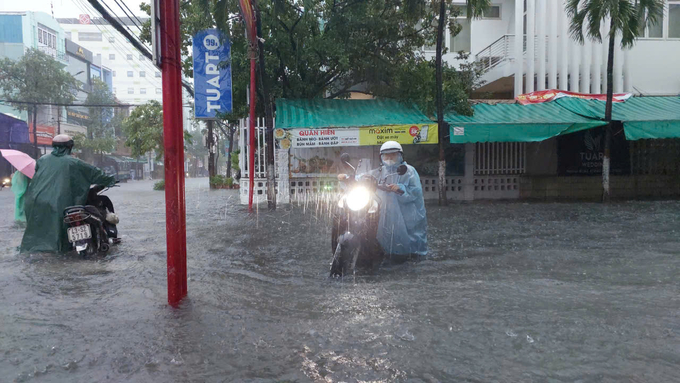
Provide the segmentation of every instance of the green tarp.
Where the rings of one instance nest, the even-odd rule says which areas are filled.
[[[276,104],[276,127],[284,129],[305,128],[321,128],[336,127],[334,128],[377,126],[432,123],[432,121],[415,107],[410,105],[406,105],[393,100],[378,99],[362,100],[320,99],[277,99]]]
[[[604,125],[604,122],[580,116],[566,109],[555,103],[547,103],[530,105],[510,104],[478,104],[473,106],[474,116],[464,116],[453,113],[446,115],[445,119],[450,125],[450,143],[502,142],[527,142],[542,141],[559,135],[571,133]]]
[[[680,138],[680,97],[633,97],[622,103],[613,103],[612,120],[623,122],[626,140],[676,138]],[[570,98],[562,98],[552,102],[578,115],[599,119],[603,119],[605,111],[606,103],[601,101]]]

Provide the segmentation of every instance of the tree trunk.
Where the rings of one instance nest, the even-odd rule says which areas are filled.
[[[613,72],[614,58],[615,40],[616,32],[613,19],[612,18],[610,29],[607,68],[607,93],[605,115],[605,120],[607,124],[605,127],[605,132],[604,153],[602,173],[603,189],[602,201],[606,203],[610,201],[610,147],[611,149],[613,95]]]
[[[231,160],[233,145],[233,138],[235,130],[232,126],[229,126],[229,141],[227,161],[227,173],[226,173],[228,178],[232,177],[231,172],[232,168],[231,164]]]
[[[57,124],[57,134],[60,135],[61,133],[61,123],[60,125],[61,119],[61,106],[58,106],[57,109],[58,113]]]
[[[33,109],[33,129],[34,149],[36,158],[37,160],[40,156],[38,147],[37,136],[37,111],[38,107],[36,104]]]
[[[439,206],[447,205],[447,201],[445,181],[446,169],[445,152],[447,132],[446,129],[447,125],[444,121],[443,89],[442,66],[442,53],[446,12],[445,0],[441,0],[437,33],[436,58],[436,95],[439,148],[439,180],[438,184],[439,198]]]
[[[274,145],[275,147],[273,132],[273,115],[268,84],[265,78],[266,77],[264,51],[264,44],[262,39],[261,16],[260,18],[259,7],[256,11],[259,60],[259,76],[265,110],[265,117],[266,133],[265,137],[266,149],[266,161],[267,165],[266,169],[267,179],[267,195],[268,207],[271,211],[276,209],[276,199],[274,157]]]
[[[207,127],[208,127],[206,144],[207,144],[209,152],[208,159],[208,167],[209,177],[213,177],[216,175],[214,163],[214,152],[213,137],[213,133],[214,121],[208,119],[207,123]]]

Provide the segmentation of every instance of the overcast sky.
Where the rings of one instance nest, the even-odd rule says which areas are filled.
[[[54,9],[54,16],[57,18],[75,18],[84,13],[82,9],[85,3],[88,9],[86,13],[93,17],[101,16],[93,10],[87,0],[1,0],[0,11],[40,11],[51,14],[51,6],[53,3]],[[145,15],[139,8],[139,4],[150,1],[136,0],[125,0],[124,2],[136,16]],[[114,12],[117,16],[122,17],[126,16],[114,0],[103,0]],[[119,3],[123,4],[122,0],[118,0]]]

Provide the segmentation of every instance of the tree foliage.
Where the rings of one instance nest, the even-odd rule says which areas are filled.
[[[15,61],[6,58],[0,62],[0,88],[2,92],[3,99],[8,100],[16,108],[20,110],[28,110],[34,108],[31,104],[12,103],[12,101],[40,103],[72,103],[79,87],[77,81],[72,75],[65,71],[60,63],[50,56],[36,49],[32,48],[25,52],[21,58]]]
[[[123,122],[123,131],[126,137],[125,145],[131,148],[132,156],[137,157],[152,151],[156,152],[156,160],[161,160],[164,154],[163,133],[163,117],[161,104],[157,101],[153,100],[135,108],[127,119]],[[193,141],[190,133],[185,130],[184,133],[185,151],[187,145],[191,145]]]

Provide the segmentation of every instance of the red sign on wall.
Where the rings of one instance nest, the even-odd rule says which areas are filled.
[[[42,125],[38,124],[37,127],[37,140],[38,145],[48,146],[52,146],[52,140],[56,133],[55,127],[51,126]],[[33,125],[29,123],[29,137],[30,143],[34,143],[34,134]]]
[[[91,24],[91,20],[89,15],[87,14],[80,14],[79,16],[79,20],[80,24]]]

